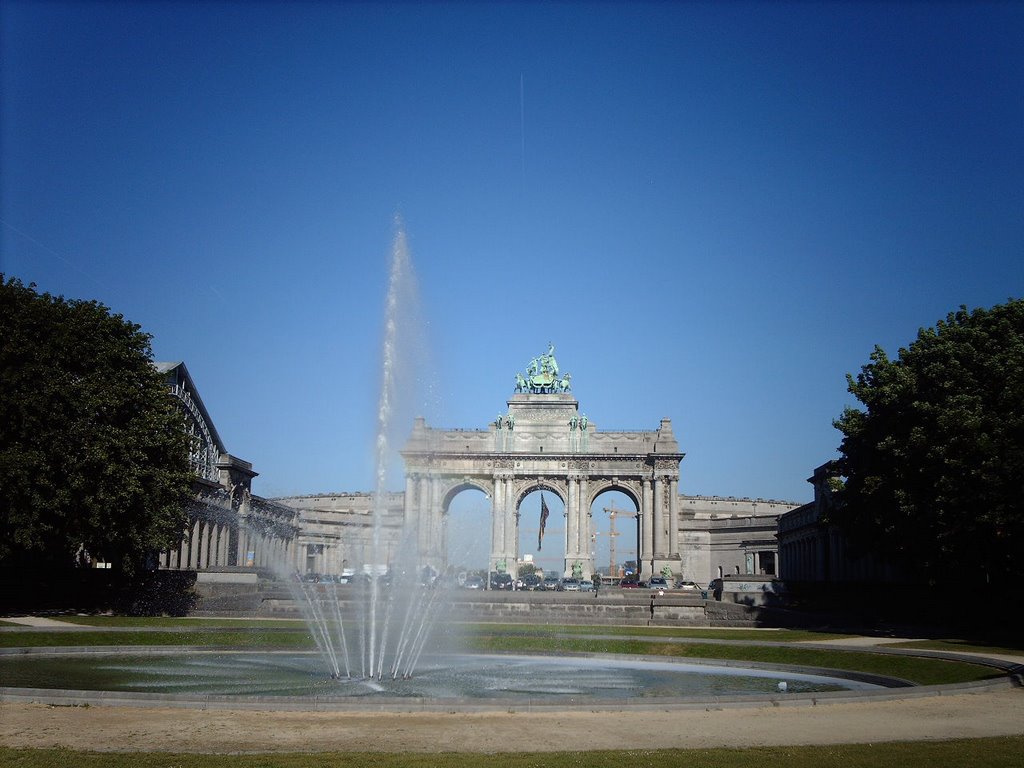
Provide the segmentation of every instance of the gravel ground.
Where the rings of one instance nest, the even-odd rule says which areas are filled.
[[[0,744],[11,747],[58,747],[103,751],[163,751],[208,753],[341,751],[428,752],[464,751],[477,752],[733,747],[951,739],[1024,734],[1024,688],[1007,688],[994,691],[891,701],[866,701],[778,707],[768,706],[702,710],[606,712],[575,710],[556,713],[357,713],[196,710],[92,706],[73,707],[23,703],[0,704]]]

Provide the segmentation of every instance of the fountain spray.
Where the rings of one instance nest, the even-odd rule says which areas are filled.
[[[385,315],[385,328],[382,352],[382,378],[377,418],[376,455],[375,459],[376,479],[373,506],[372,552],[373,558],[370,586],[371,594],[370,598],[369,637],[367,652],[369,663],[369,677],[379,677],[382,673],[383,662],[377,663],[377,613],[380,594],[379,575],[377,568],[380,558],[381,539],[380,530],[386,494],[387,467],[389,458],[388,439],[393,401],[395,394],[394,370],[396,359],[399,300],[402,282],[409,268],[409,255],[405,232],[400,217],[396,216],[395,221],[396,232],[392,247]]]

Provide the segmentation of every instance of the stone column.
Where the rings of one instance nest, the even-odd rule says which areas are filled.
[[[223,542],[222,543],[221,565],[226,567],[233,565],[231,557],[231,546],[233,539],[234,530],[231,525],[225,525],[222,529]]]
[[[425,475],[419,475],[418,480],[418,495],[416,507],[418,550],[424,553],[429,552],[429,513],[430,479]]]
[[[216,526],[208,522],[205,527],[206,529],[204,540],[204,568],[209,569],[214,563],[216,552]]]
[[[579,556],[579,521],[578,498],[575,480],[570,478],[568,484],[568,489],[565,510],[566,529],[565,538],[565,564],[564,573],[571,573],[572,562]]]
[[[210,550],[206,558],[206,567],[213,568],[220,564],[220,523],[214,523],[210,528]]]
[[[220,528],[218,524],[209,525],[208,543],[207,568],[215,567],[218,563],[217,559],[219,550],[219,538]]]
[[[238,544],[239,549],[238,556],[238,564],[241,566],[247,566],[248,556],[248,552],[251,548],[251,534],[243,518],[239,531]],[[301,572],[304,572],[304,567]]]
[[[445,572],[448,566],[450,533],[449,529],[450,523],[450,507],[448,514],[444,514],[443,508],[439,517],[438,542],[438,550],[435,560],[428,560],[432,567],[436,568],[439,572]]]
[[[189,550],[188,567],[194,570],[198,569],[198,561],[200,542],[200,536],[201,530],[200,525],[200,521],[196,520],[193,525],[189,539]]]
[[[441,518],[442,514],[441,503],[441,482],[440,478],[435,478],[431,484],[430,505],[430,513],[428,518],[430,522],[430,532],[429,547],[428,551],[432,557],[436,559],[440,553],[441,543],[440,539],[441,531]]]
[[[507,562],[507,573],[514,573],[518,549],[518,527],[515,512],[515,504],[510,479],[505,477],[503,494],[504,500],[504,549],[503,554]]]
[[[577,507],[579,511],[579,547],[585,575],[593,573],[593,560],[591,553],[592,520],[590,506],[588,502],[588,482],[586,477],[578,478]]]
[[[405,525],[408,526],[407,530],[418,530],[418,516],[415,504],[416,500],[416,490],[417,482],[415,477],[411,474],[407,474],[405,480],[405,492],[403,502],[403,513]]]
[[[680,552],[679,543],[679,505],[678,482],[678,478],[672,478],[669,487],[669,530],[668,534],[669,554],[673,559],[679,559]]]
[[[640,569],[640,578],[645,579],[650,577],[651,573],[654,549],[653,536],[653,505],[651,483],[649,477],[642,480],[642,501],[640,514],[642,531],[641,540],[641,551],[638,555],[638,565]]]
[[[252,551],[252,567],[257,567],[260,563],[260,553],[262,542],[262,538],[257,532],[250,532],[248,539],[248,551]]]
[[[494,479],[494,489],[492,497],[491,534],[491,550],[489,570],[496,570],[496,564],[500,561],[504,547],[505,534],[506,482],[504,476],[496,475]]]
[[[206,538],[207,526],[205,522],[200,521],[197,525],[197,531],[196,554],[193,566],[196,570],[200,570],[205,567]]]
[[[238,520],[238,530],[235,542],[236,558],[236,564],[239,566],[245,566],[245,556],[246,548],[245,544],[247,536],[245,526],[245,521],[243,517]]]
[[[229,530],[227,526],[223,525],[218,525],[218,541],[217,560],[216,564],[219,566],[226,566],[228,562],[227,552],[227,548],[229,536]]]
[[[664,479],[657,475],[654,480],[653,534],[653,553],[655,557],[664,557],[666,553],[665,542],[664,497]]]

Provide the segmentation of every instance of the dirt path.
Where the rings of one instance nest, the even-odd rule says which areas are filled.
[[[38,704],[7,703],[0,705],[0,744],[11,747],[59,747],[103,751],[164,751],[214,753],[303,751],[476,752],[733,747],[927,740],[1024,734],[1024,688],[895,701],[857,702],[818,705],[648,712],[601,713],[578,711],[550,714],[504,713],[434,714],[327,713],[104,707],[54,707]]]

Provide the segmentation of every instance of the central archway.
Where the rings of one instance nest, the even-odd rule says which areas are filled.
[[[543,576],[562,576],[565,561],[566,543],[566,516],[564,499],[550,488],[538,485],[532,488],[526,488],[518,500],[516,512],[518,523],[518,553],[517,562],[521,565],[527,562],[543,572]]]

